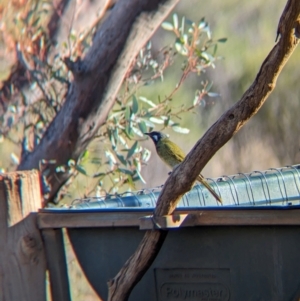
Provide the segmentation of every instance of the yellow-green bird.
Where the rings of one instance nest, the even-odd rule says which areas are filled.
[[[144,133],[152,139],[155,145],[158,156],[162,159],[162,161],[172,169],[173,169],[184,160],[185,154],[181,148],[169,139],[167,135],[161,132],[155,131],[148,133]],[[209,184],[204,177],[200,174],[197,178],[197,182],[198,181],[205,186],[216,199],[216,200],[222,204],[222,200]]]

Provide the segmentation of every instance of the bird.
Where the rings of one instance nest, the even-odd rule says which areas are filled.
[[[154,143],[157,153],[161,160],[169,167],[173,169],[184,160],[186,155],[180,147],[169,139],[167,135],[161,132],[154,131],[147,133],[143,133],[150,137]],[[219,196],[213,189],[206,180],[200,173],[197,180],[208,189],[211,194],[216,198],[216,200],[222,204],[222,200]]]

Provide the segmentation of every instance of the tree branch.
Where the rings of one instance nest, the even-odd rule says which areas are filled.
[[[176,168],[166,182],[160,195],[157,204],[154,217],[170,214],[173,212],[178,202],[184,194],[190,190],[197,177],[203,168],[218,150],[238,132],[241,128],[261,107],[269,95],[275,87],[277,79],[282,69],[298,44],[297,36],[299,32],[300,16],[300,2],[297,0],[289,0],[284,10],[279,23],[278,32],[281,36],[280,40],[271,51],[263,63],[253,83],[238,102],[222,115],[219,119],[205,134],[196,144],[186,158],[183,163]],[[108,283],[109,289],[109,301],[117,301],[127,300],[130,293],[134,286],[142,277],[155,258],[166,235],[165,231],[157,230],[147,231],[147,232],[134,254],[130,257],[114,279]]]
[[[84,59],[76,62],[73,69],[74,80],[69,89],[65,103],[48,128],[40,143],[34,151],[24,158],[19,166],[18,170],[38,168],[40,160],[55,160],[56,163],[47,167],[47,179],[51,188],[49,201],[53,200],[61,186],[69,179],[70,175],[68,172],[55,173],[56,166],[67,165],[68,160],[72,159],[76,161],[92,139],[101,125],[105,123],[108,113],[113,105],[118,91],[129,67],[140,50],[179,0],[141,0],[118,1],[112,10],[110,15],[104,22],[95,36],[92,46]]]

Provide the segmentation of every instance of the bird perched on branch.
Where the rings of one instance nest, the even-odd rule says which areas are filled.
[[[161,160],[172,169],[173,169],[185,159],[185,154],[181,148],[169,139],[167,135],[161,132],[154,131],[149,133],[144,133],[151,138],[155,145],[157,153]],[[222,204],[222,200],[209,184],[204,177],[200,174],[197,178],[197,182],[198,181],[207,188],[210,192],[216,199],[216,200]]]

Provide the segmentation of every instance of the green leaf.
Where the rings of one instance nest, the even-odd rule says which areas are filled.
[[[139,159],[137,158],[136,157],[133,161],[134,165],[138,171],[141,171],[141,164]]]
[[[155,103],[150,100],[146,99],[148,98],[143,97],[139,97],[140,100],[146,103],[150,106],[154,108],[158,107],[157,106]]]
[[[184,56],[187,56],[188,52],[188,51],[185,46],[184,46],[182,41],[179,39],[177,39],[175,43],[175,47],[178,53],[179,53]]]
[[[217,40],[217,42],[224,43],[227,41],[227,38],[221,38]]]
[[[133,95],[132,103],[133,101],[132,105],[131,110],[132,108],[132,113],[135,114],[138,112],[139,107],[137,99],[135,95]]]
[[[100,172],[95,174],[94,173],[93,178],[101,177],[102,179],[106,174],[107,173]]]
[[[82,174],[87,175],[87,173],[83,166],[81,165],[76,165],[75,168],[78,172]]]
[[[131,175],[128,175],[127,180],[128,180],[128,184],[131,188],[135,189],[135,185],[133,179]]]
[[[139,171],[137,169],[136,172],[138,175],[141,181],[145,184],[146,184],[146,182]]]
[[[112,132],[115,142],[116,147],[117,146],[119,139],[119,133],[118,128],[114,128]]]
[[[145,148],[144,147],[142,154],[142,161],[147,162],[148,162],[151,156],[151,151]]]
[[[144,137],[144,133],[140,131],[140,129],[134,126],[131,127],[133,132],[137,135],[141,137]]]
[[[207,21],[206,23],[204,16],[200,21],[198,26],[198,30],[199,28],[200,30],[206,27],[207,25]]]
[[[114,165],[114,164],[118,163],[117,162],[113,154],[109,151],[105,151],[105,155],[108,159],[110,164]]]
[[[150,122],[148,119],[142,118],[144,119],[140,118],[140,120],[144,120],[143,121],[146,125],[148,127],[154,128],[155,127],[154,123]],[[148,117],[147,114],[146,117]]]
[[[152,122],[159,124],[163,124],[165,122],[163,120],[155,117],[151,117],[148,119]]]
[[[125,133],[129,139],[133,138],[134,135],[132,129],[131,130],[131,125],[129,124],[127,124],[125,128]]]
[[[173,31],[174,29],[173,25],[171,23],[167,22],[163,22],[161,26],[162,28],[168,31]]]
[[[206,94],[210,97],[218,97],[221,95],[215,92],[209,92]]]
[[[206,62],[210,62],[210,58],[209,54],[205,52],[201,52],[201,58],[203,58]]]
[[[218,45],[216,43],[214,46],[213,54],[211,55],[215,56],[217,52]]]
[[[92,158],[90,162],[92,163],[90,164],[97,164],[97,165],[101,164],[101,158],[93,157],[95,158]]]
[[[111,143],[113,150],[116,146],[115,139],[113,135],[113,132],[110,130],[108,130],[108,133],[109,139]]]
[[[173,24],[175,29],[178,29],[178,17],[176,13],[174,14],[173,15]]]
[[[129,106],[126,106],[125,111],[125,118],[128,122],[130,120],[131,116],[131,110]]]
[[[118,168],[118,171],[124,174],[132,176],[133,174],[133,172],[131,170],[122,168]]]
[[[164,126],[167,127],[169,125],[170,117],[169,115],[168,118],[164,120]]]
[[[136,141],[129,150],[127,156],[127,160],[131,158],[130,157],[134,154],[136,150],[138,145],[138,141]]]
[[[177,126],[172,126],[172,129],[176,132],[184,134],[187,134],[191,131],[187,128],[184,128]]]
[[[87,160],[88,159],[90,154],[88,150],[87,149],[82,153],[81,158],[81,160]]]
[[[119,160],[123,165],[127,166],[127,162],[124,157],[123,155],[116,153],[116,155]]]
[[[213,82],[211,82],[206,86],[205,90],[208,91],[212,88],[213,84]]]
[[[181,34],[184,34],[185,26],[185,18],[183,15],[182,19],[181,26],[180,30]]]
[[[147,127],[144,121],[140,121],[138,124],[139,128],[141,131],[143,133],[147,132]]]

